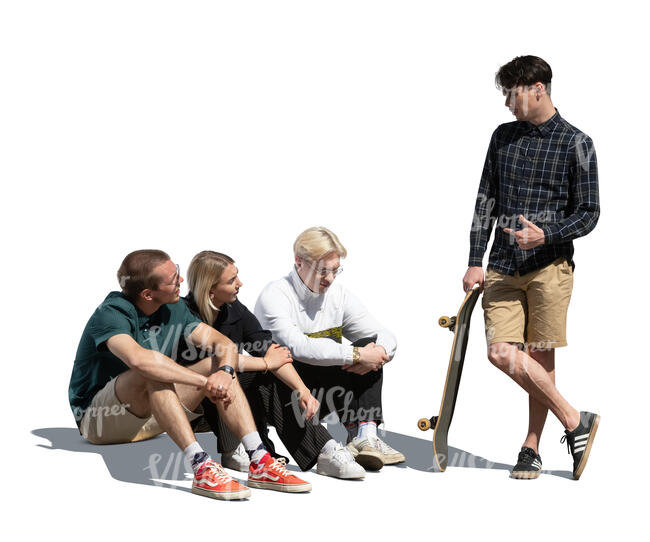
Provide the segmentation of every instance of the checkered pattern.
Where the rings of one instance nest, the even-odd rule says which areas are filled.
[[[540,269],[562,256],[571,262],[573,255],[573,239],[586,235],[595,227],[600,213],[598,185],[597,163],[593,143],[589,137],[567,122],[557,112],[552,118],[540,125],[517,121],[499,126],[492,135],[481,179],[470,237],[469,266],[480,266],[493,228],[495,233],[488,266],[500,273],[512,275],[516,272],[523,274]],[[519,215],[523,215],[545,232],[545,244],[530,250],[521,250],[512,237],[503,231],[504,227],[520,230]]]

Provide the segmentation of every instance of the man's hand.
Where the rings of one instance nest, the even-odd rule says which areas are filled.
[[[545,236],[543,230],[528,220],[521,214],[519,218],[523,229],[515,231],[510,228],[503,228],[505,233],[513,235],[519,247],[523,250],[532,249],[545,243]]]
[[[481,289],[483,288],[484,278],[484,274],[483,270],[481,266],[472,266],[467,269],[462,281],[463,285],[463,289],[466,293],[473,288],[475,284],[478,284]]]
[[[382,346],[376,345],[374,342],[359,348],[360,358],[358,362],[353,364],[343,365],[342,369],[352,373],[362,375],[366,374],[372,370],[377,371],[382,368],[384,364],[391,360]]]
[[[229,405],[233,398],[231,386],[233,380],[232,376],[224,371],[219,370],[212,374],[208,377],[204,388],[206,396],[213,402],[222,401],[225,407]]]
[[[281,346],[277,344],[272,344],[267,351],[263,359],[268,363],[268,369],[272,371],[278,369],[284,365],[293,361],[290,351],[286,346]]]
[[[318,410],[320,406],[319,401],[311,394],[309,389],[305,387],[298,392],[300,397],[300,407],[306,420],[310,420]]]

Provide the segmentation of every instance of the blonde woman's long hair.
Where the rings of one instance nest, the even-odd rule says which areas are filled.
[[[210,299],[210,289],[219,282],[224,269],[230,264],[234,264],[234,260],[228,256],[224,254],[212,251],[202,251],[194,256],[189,266],[187,274],[189,288],[199,309],[202,320],[209,325],[213,324],[212,309],[218,309],[212,303]]]

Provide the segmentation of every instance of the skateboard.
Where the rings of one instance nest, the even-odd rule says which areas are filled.
[[[438,472],[443,472],[447,469],[448,455],[448,431],[453,417],[467,346],[472,312],[480,294],[480,289],[476,287],[467,293],[456,316],[449,317],[445,316],[441,317],[438,322],[440,326],[449,329],[454,335],[449,363],[446,380],[438,416],[434,416],[430,418],[423,418],[418,421],[419,430],[425,431],[433,428],[433,454],[434,458],[433,471]]]

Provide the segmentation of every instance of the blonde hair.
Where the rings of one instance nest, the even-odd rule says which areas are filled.
[[[324,257],[327,253],[336,252],[342,258],[347,257],[347,252],[345,248],[334,233],[325,227],[311,227],[301,233],[294,242],[294,256],[310,260],[317,261]]]
[[[224,254],[212,251],[202,251],[194,256],[189,266],[187,274],[189,288],[199,309],[202,320],[212,326],[212,309],[216,309],[210,299],[210,290],[214,285],[218,283],[225,268],[230,264],[234,264],[234,260],[228,256]]]

